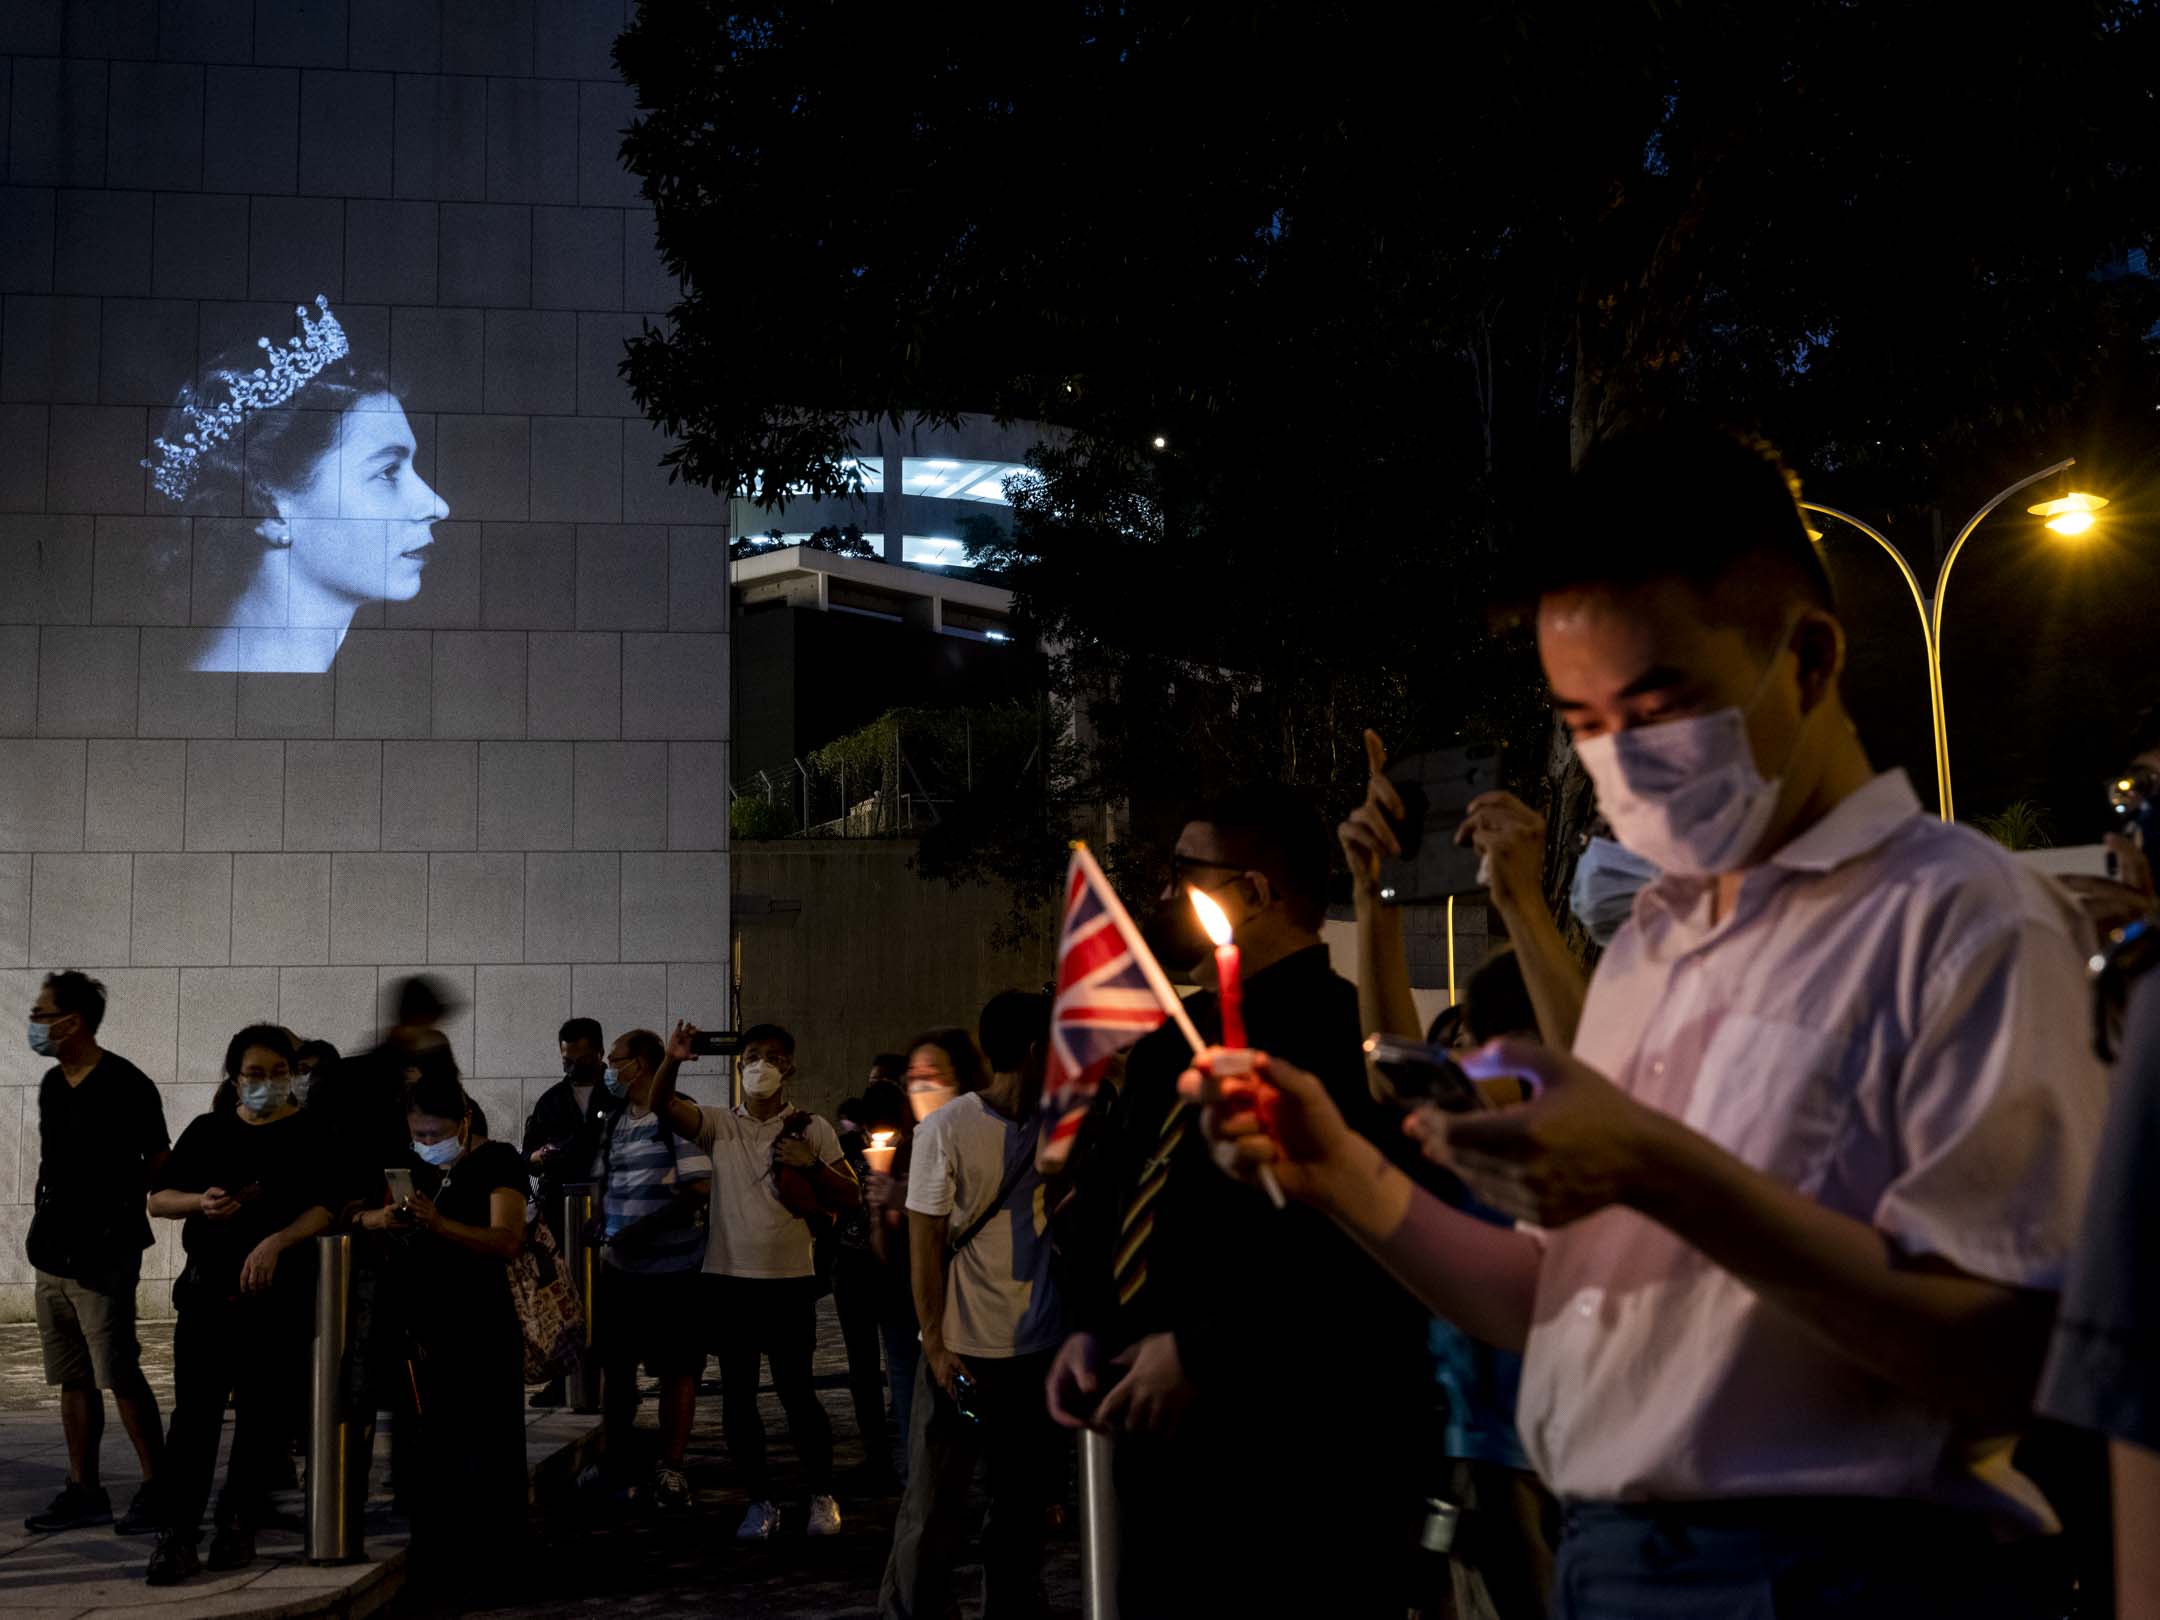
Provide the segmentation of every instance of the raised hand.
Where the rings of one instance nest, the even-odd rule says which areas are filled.
[[[1368,728],[1363,735],[1369,769],[1366,797],[1336,829],[1347,860],[1354,888],[1364,898],[1377,894],[1380,864],[1385,855],[1401,855],[1400,841],[1392,824],[1406,813],[1401,798],[1385,774],[1386,748],[1376,732]]]

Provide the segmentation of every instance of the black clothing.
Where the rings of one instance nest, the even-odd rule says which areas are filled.
[[[885,1408],[881,1357],[882,1297],[885,1285],[885,1267],[874,1254],[840,1245],[833,1259],[832,1290],[846,1358],[848,1384],[867,1459],[875,1462],[885,1455]]]
[[[332,1139],[349,1159],[353,1184],[372,1206],[384,1184],[382,1170],[415,1164],[405,1106],[407,1068],[416,1062],[412,1051],[396,1041],[387,1041],[316,1075],[310,1089],[307,1108],[330,1128]],[[488,1136],[487,1119],[476,1101],[472,1103],[472,1136]]]
[[[722,1379],[724,1438],[742,1484],[751,1502],[772,1499],[764,1425],[758,1407],[760,1357],[769,1363],[774,1391],[786,1415],[789,1433],[804,1474],[807,1496],[823,1495],[831,1491],[833,1443],[830,1421],[811,1382],[819,1285],[816,1277],[746,1278],[707,1273],[704,1284]]]
[[[79,1084],[71,1087],[57,1063],[42,1076],[39,1093],[40,1154],[35,1202],[66,1234],[66,1246],[80,1280],[110,1271],[154,1242],[145,1208],[146,1162],[171,1146],[156,1086],[130,1061],[108,1050]]]
[[[214,1186],[243,1201],[244,1208],[232,1217],[216,1221],[199,1212],[186,1217],[181,1236],[188,1260],[185,1277],[204,1294],[228,1299],[239,1296],[241,1269],[256,1246],[317,1205],[332,1213],[345,1201],[341,1171],[320,1119],[302,1108],[280,1120],[250,1125],[236,1113],[207,1113],[190,1122],[156,1180],[158,1189],[200,1193]],[[287,1250],[277,1268],[281,1281],[291,1265],[312,1266],[312,1249]]]
[[[567,1077],[543,1092],[525,1122],[522,1144],[526,1169],[538,1182],[536,1195],[541,1216],[560,1243],[566,1234],[558,1230],[564,1186],[591,1181],[593,1163],[615,1104],[598,1073],[584,1107],[578,1105],[572,1080]],[[534,1165],[532,1155],[540,1148],[554,1149],[545,1170]]]
[[[1198,1128],[1186,1132],[1156,1203],[1146,1285],[1128,1308],[1116,1303],[1111,1269],[1122,1212],[1158,1146],[1190,1048],[1172,1025],[1134,1046],[1121,1093],[1098,1099],[1068,1242],[1067,1292],[1076,1323],[1101,1336],[1106,1356],[1150,1333],[1170,1331],[1196,1395],[1179,1433],[1167,1441],[1121,1436],[1117,1449],[1123,1539],[1123,1612],[1128,1618],[1184,1612],[1400,1612],[1410,1533],[1417,1519],[1412,1457],[1385,1442],[1430,1405],[1425,1312],[1394,1280],[1321,1214],[1299,1206],[1277,1212],[1262,1193],[1222,1174]],[[1332,973],[1325,948],[1316,945],[1246,978],[1245,1018],[1250,1044],[1314,1073],[1353,1127],[1397,1158],[1407,1152],[1396,1121],[1368,1092],[1354,986]],[[1220,1563],[1190,1557],[1194,1545],[1264,1545],[1267,1558]],[[1216,998],[1203,994],[1185,1004],[1203,1039],[1218,1037]]]

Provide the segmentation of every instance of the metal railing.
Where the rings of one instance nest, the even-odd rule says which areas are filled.
[[[597,1186],[583,1183],[564,1187],[560,1228],[564,1257],[582,1305],[584,1338],[587,1351],[567,1381],[566,1391],[571,1408],[582,1415],[599,1412],[601,1404],[601,1372],[599,1358],[590,1352],[595,1340],[594,1300],[600,1249],[587,1236],[596,1210]]]
[[[310,1414],[310,1445],[306,1475],[306,1560],[313,1565],[347,1564],[364,1560],[363,1514],[368,1481],[367,1425],[347,1397],[347,1370],[352,1351],[353,1237],[348,1233],[320,1235],[316,1240],[318,1264]]]
[[[1082,1431],[1080,1446],[1080,1512],[1083,1612],[1086,1620],[1118,1620],[1117,1577],[1119,1542],[1113,1475],[1113,1441],[1109,1435],[1090,1428]]]

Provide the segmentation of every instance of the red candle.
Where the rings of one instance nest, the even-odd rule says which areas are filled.
[[[1233,942],[1227,917],[1216,903],[1201,890],[1194,888],[1189,891],[1192,903],[1204,929],[1214,943],[1218,982],[1218,1002],[1222,1027],[1222,1045],[1229,1049],[1246,1049],[1247,1040],[1242,1017],[1242,985],[1239,947]]]

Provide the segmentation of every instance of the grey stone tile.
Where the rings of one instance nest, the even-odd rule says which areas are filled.
[[[633,633],[624,635],[623,734],[627,738],[726,739],[728,732],[727,690],[729,645],[726,635],[685,632]]]
[[[0,853],[0,968],[19,969],[28,966],[32,854],[28,852]],[[8,1135],[11,1122],[5,1101],[0,1099],[0,1192],[6,1189],[13,1157]]]
[[[668,847],[675,850],[724,851],[729,847],[729,787],[727,775],[728,744],[717,742],[675,742],[669,744],[667,809]]]
[[[712,490],[669,475],[674,471],[661,461],[674,442],[653,424],[640,421],[623,422],[623,521],[641,523],[725,525],[728,515],[728,502]]]
[[[572,969],[573,1000],[580,1015],[596,1018],[609,1039],[629,1030],[643,1028],[665,1037],[669,1026],[666,1020],[668,967],[655,963],[579,964]],[[693,1090],[702,1077],[692,1070],[685,1077],[685,1091]]]
[[[490,413],[569,414],[576,410],[576,316],[566,311],[489,310],[486,315],[484,408]]]
[[[657,245],[654,212],[650,207],[633,207],[625,211],[624,308],[657,314],[670,310],[681,300],[682,288],[677,278],[669,271]]]
[[[577,532],[577,628],[588,630],[658,630],[668,628],[670,541],[667,529],[655,526],[581,525]]]
[[[149,293],[153,210],[147,193],[64,190],[58,194],[53,284],[54,292],[114,296],[141,296]]]
[[[447,1040],[462,1072],[469,1074],[473,1068],[473,1032],[474,966],[417,963],[378,966],[377,1027],[387,1028],[396,1022],[397,999],[405,980],[415,975],[426,975],[450,1009],[437,1027]]]
[[[526,638],[522,631],[434,631],[434,685],[435,735],[444,738],[511,738],[525,736]]]
[[[250,296],[299,304],[324,293],[335,303],[343,298],[343,203],[335,198],[256,196],[251,206]]]
[[[20,57],[14,61],[10,99],[9,180],[15,185],[103,186],[106,181],[108,89],[108,65],[105,61]]]
[[[39,682],[39,730],[46,737],[132,736],[136,734],[136,681],[139,631],[131,627],[47,627],[42,630]]]
[[[9,591],[0,594],[0,623],[87,623],[90,616],[94,559],[94,519],[87,516],[25,514],[0,517],[0,577],[12,582]]]
[[[528,654],[530,687],[527,709],[527,735],[537,738],[611,739],[621,735],[621,636],[613,633],[532,633]]]
[[[237,736],[327,739],[335,732],[335,670],[318,674],[244,673],[238,676]]]
[[[348,298],[372,302],[433,305],[437,295],[438,234],[436,205],[429,202],[350,201],[347,205],[347,254],[345,275]]]
[[[114,967],[98,973],[108,989],[108,1011],[99,1033],[101,1044],[128,1057],[160,1088],[174,1084],[178,1020],[177,1009],[178,969],[170,967],[148,968]],[[193,1114],[168,1113],[169,1122],[183,1126]]]
[[[537,0],[535,73],[542,77],[615,81],[620,77],[611,57],[613,43],[624,27],[624,8],[614,0]]]
[[[431,734],[433,681],[431,631],[360,630],[349,633],[340,649],[336,665],[336,732],[341,737],[424,737]]]
[[[532,466],[531,512],[534,519],[588,523],[614,523],[623,519],[622,422],[615,418],[535,417],[531,424]]]
[[[162,0],[159,10],[158,54],[163,60],[217,63],[244,63],[252,60],[252,0]]]
[[[140,513],[144,510],[147,475],[140,464],[148,445],[145,411],[140,407],[58,405],[52,408],[47,491],[48,504],[56,511],[104,514]]]
[[[54,193],[49,188],[5,187],[0,189],[0,293],[46,293],[52,289],[55,238]]]
[[[477,411],[482,403],[483,316],[478,310],[415,308],[393,310],[390,352],[391,388],[410,409],[433,413]],[[453,499],[451,508],[465,517],[474,516]],[[438,458],[444,453],[438,436]]]
[[[428,951],[430,960],[481,963],[518,962],[524,958],[524,855],[515,853],[438,853],[427,857],[430,869]]]
[[[346,0],[255,0],[254,55],[258,63],[311,67],[345,67],[348,24]]]
[[[130,961],[137,966],[220,965],[228,959],[231,915],[231,855],[139,853],[134,857]]]
[[[334,963],[378,963],[387,958],[408,959],[423,954],[427,945],[428,857],[420,854],[337,854],[332,857],[331,956]]]
[[[0,512],[42,512],[46,505],[50,408],[40,404],[0,404]]]
[[[103,335],[100,350],[100,402],[109,405],[139,405],[164,411],[172,408],[181,387],[194,382],[198,342],[197,304],[190,299],[104,299]]]
[[[637,416],[642,414],[620,369],[625,359],[627,340],[640,334],[648,317],[634,313],[581,313],[578,317],[578,415],[586,417],[613,416]]]
[[[377,970],[372,966],[335,966],[327,967],[288,967],[280,970],[280,1024],[307,1032],[310,1038],[324,1038],[344,1052],[366,1051],[379,1034],[372,1018],[377,997]]]
[[[726,960],[729,948],[730,893],[728,885],[728,856],[720,853],[632,853],[621,855],[623,914],[634,920],[631,943],[639,959],[669,962],[716,962]]]
[[[532,853],[526,855],[526,956],[534,961],[613,962],[620,957],[620,855],[613,853]]]
[[[578,200],[586,205],[627,207],[642,202],[639,179],[624,167],[621,156],[622,136],[637,115],[634,94],[628,85],[618,81],[579,84],[578,133]]]
[[[557,741],[487,741],[479,744],[479,847],[484,850],[527,850],[568,849],[572,846],[573,766],[572,743]]]
[[[256,1022],[275,1022],[278,1015],[278,974],[275,966],[237,967],[194,967],[183,965],[179,976],[177,1073],[190,1082],[221,1073],[225,1047],[234,1031]]]
[[[0,398],[15,401],[97,404],[102,305],[96,298],[72,297],[9,296],[5,301],[4,338],[0,338]]]
[[[482,525],[482,623],[494,629],[569,629],[575,626],[576,537],[574,527],[566,524],[494,523]]]
[[[69,56],[143,60],[156,54],[158,11],[156,0],[67,0],[63,50]]]
[[[350,0],[350,65],[356,69],[371,69],[410,73],[434,73],[440,68],[440,0]]]
[[[23,55],[57,56],[61,53],[63,38],[63,0],[18,0],[15,4],[0,9],[0,53]]]
[[[0,736],[35,736],[40,631],[38,626],[28,624],[0,625]]]
[[[394,182],[396,195],[403,198],[478,201],[486,197],[487,82],[484,78],[399,74],[395,93]]]
[[[32,881],[31,960],[86,966],[126,963],[129,947],[133,856],[122,853],[79,854],[39,853],[34,858]],[[107,1035],[115,1050],[126,1050],[113,1035]]]
[[[389,628],[472,628],[479,624],[481,565],[481,524],[442,520],[435,525],[419,595],[406,601],[384,603],[385,625]]]
[[[370,740],[336,741],[297,740],[285,743],[284,831],[283,846],[288,851],[371,851],[383,847],[384,748],[406,746]]]
[[[659,849],[668,846],[668,745],[660,742],[582,742],[575,745],[574,809],[574,843],[579,850]]]
[[[284,742],[273,740],[195,740],[188,744],[184,846],[189,850],[272,851],[283,847]]]
[[[469,850],[475,847],[478,791],[478,742],[457,740],[393,741],[384,745],[382,847],[387,850]]]
[[[442,208],[441,301],[447,305],[520,308],[530,303],[532,279],[532,237],[531,210],[523,206],[476,203],[445,203]]]
[[[96,553],[92,618],[96,623],[127,625],[184,625],[188,621],[191,565],[190,519],[178,517],[107,516],[96,519]]]
[[[531,0],[463,0],[445,10],[442,29],[442,65],[444,72],[528,76],[534,72],[533,40],[534,20]]]
[[[180,851],[184,845],[185,742],[177,740],[95,739],[88,741],[83,848],[95,851]]]
[[[613,311],[622,307],[623,210],[612,207],[538,207],[533,216],[535,274],[532,299],[536,307],[596,311]]]
[[[526,520],[530,513],[532,438],[530,420],[522,416],[493,416],[440,414],[437,421],[438,487],[454,513],[465,519]]]
[[[76,739],[30,739],[0,738],[0,847],[17,851],[78,851],[84,847],[85,743]]]
[[[516,203],[574,203],[579,201],[578,107],[580,86],[564,81],[490,78],[488,88],[487,195],[490,201]]]
[[[727,530],[711,526],[674,526],[670,528],[669,627],[675,630],[726,631],[730,621],[730,585]]]
[[[386,72],[309,71],[302,74],[298,191],[311,196],[388,197],[392,191],[394,78]]]
[[[236,715],[236,677],[232,672],[195,670],[192,666],[204,646],[203,633],[190,629],[153,627],[142,629],[135,723],[127,731],[146,737],[232,737]]]
[[[190,601],[190,622],[200,625],[282,626],[287,622],[286,579],[290,565],[290,551],[273,546],[264,535],[261,519],[202,518],[195,520],[193,542],[193,577]],[[260,593],[249,590],[259,577],[267,575],[271,588]]]
[[[231,957],[234,965],[322,964],[328,961],[330,894],[330,854],[236,854],[233,871],[234,888]]]
[[[571,968],[563,966],[482,966],[476,971],[474,1072],[484,1076],[522,1076],[560,1070],[556,1031],[573,1013]]]
[[[262,195],[291,194],[296,187],[299,137],[299,73],[290,67],[212,66],[206,70],[207,99],[203,185],[209,191]]]
[[[195,190],[203,183],[204,69],[198,65],[139,61],[115,61],[110,69],[110,111],[106,183],[113,186],[160,190]]]
[[[152,276],[154,291],[159,298],[242,299],[248,294],[249,200],[245,196],[165,194],[156,197]]]

